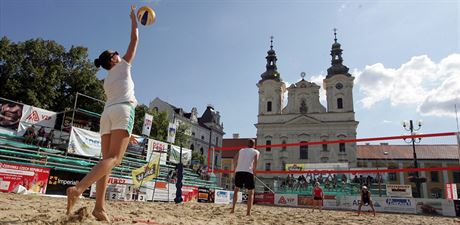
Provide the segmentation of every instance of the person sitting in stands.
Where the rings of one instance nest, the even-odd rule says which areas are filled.
[[[46,139],[46,148],[51,148],[52,143],[54,139],[54,130],[52,130],[47,134]]]
[[[36,135],[35,130],[35,129],[34,125],[30,126],[29,126],[26,130],[23,136],[24,138],[25,145],[26,144],[33,144],[33,143],[35,140]]]
[[[41,127],[38,131],[37,145],[41,147],[42,146],[44,146],[46,140],[45,135],[46,137],[46,132],[44,127]]]

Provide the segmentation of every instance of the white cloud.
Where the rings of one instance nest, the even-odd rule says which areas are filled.
[[[433,62],[428,56],[424,55],[412,57],[408,62],[403,64],[398,68],[386,68],[383,64],[379,63],[365,67],[363,71],[354,71],[359,92],[365,96],[358,101],[366,108],[369,108],[382,101],[389,100],[392,106],[396,106],[410,104],[417,106],[417,110],[423,115],[450,116],[454,116],[454,104],[459,103],[460,93],[460,54],[452,54],[437,63]]]
[[[320,86],[319,94],[320,96],[320,102],[325,106],[327,106],[327,102],[326,95],[325,91],[323,87],[323,80],[325,79],[326,75],[322,74],[318,74],[320,75],[314,75],[310,78],[310,82],[312,82]]]

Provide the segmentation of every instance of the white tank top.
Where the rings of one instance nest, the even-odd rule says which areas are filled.
[[[258,159],[260,152],[259,151],[253,148],[244,148],[240,150],[239,151],[238,160],[237,165],[236,172],[246,172],[253,173],[253,164],[254,158],[256,155]]]
[[[109,106],[120,103],[127,102],[132,102],[136,107],[137,101],[135,97],[134,88],[134,83],[131,76],[131,65],[122,58],[121,57],[121,62],[118,63],[112,68],[108,71],[108,74],[104,81],[104,89],[107,99],[105,106]]]

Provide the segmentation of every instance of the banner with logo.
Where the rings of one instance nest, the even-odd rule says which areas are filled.
[[[18,135],[21,136],[25,133],[25,131],[29,126],[34,125],[38,128],[41,127],[49,128],[54,129],[55,124],[57,116],[57,112],[50,111],[35,107],[27,105],[24,105],[21,120],[18,129]]]
[[[142,136],[134,135],[135,134],[131,135],[136,139],[137,143],[133,143],[129,142],[128,145],[127,150],[125,151],[139,155],[143,155],[145,150],[145,146],[148,140],[148,139]]]
[[[171,149],[169,157],[170,162],[175,163],[179,163],[180,159],[180,148],[179,146],[171,145]],[[182,148],[182,162],[184,166],[190,165],[192,157],[192,150],[184,148]]]
[[[176,142],[175,141],[175,137],[177,129],[176,123],[169,123],[168,128],[168,133],[167,142],[172,143]]]
[[[141,183],[150,181],[158,176],[160,172],[160,158],[161,157],[157,156],[147,164],[137,169],[132,171],[132,176],[134,187],[138,187],[142,184]]]
[[[153,116],[147,113],[145,113],[144,121],[143,125],[142,134],[148,136],[150,136],[150,132],[152,127],[153,117]]]
[[[220,190],[216,190],[214,199],[216,204],[227,204],[231,203],[230,194],[231,191]]]
[[[201,187],[199,187],[198,190],[198,202],[207,203],[209,198],[209,188]]]
[[[12,130],[16,131],[18,128],[21,119],[23,114],[23,109],[24,105],[23,104],[15,103],[8,101],[4,100],[0,98],[0,127],[8,130]]]
[[[49,168],[36,167],[24,165],[5,163],[0,162],[0,192],[11,192],[15,189],[20,185],[26,188],[29,192],[38,193],[42,193],[44,194],[47,190],[47,183],[50,172]]]
[[[50,172],[48,181],[48,185],[46,190],[46,194],[55,195],[66,195],[66,190],[68,187],[75,186],[80,180],[84,178],[86,174],[81,173],[77,173],[68,171],[58,170],[53,169]],[[87,196],[86,197],[90,195],[90,188],[89,188],[84,191],[83,196]]]
[[[298,198],[297,194],[275,194],[275,205],[288,206],[297,206],[298,204]]]
[[[152,139],[148,139],[148,143],[146,159],[147,160],[154,158],[160,155],[161,152],[160,162],[160,165],[165,165],[167,160],[167,156],[168,144],[164,142],[159,141]]]
[[[289,171],[300,171],[304,170],[304,164],[287,164],[285,165],[286,169],[284,170]]]
[[[412,197],[412,190],[411,185],[392,184],[386,184],[386,195],[390,197]]]
[[[456,216],[454,201],[450,200],[442,199],[413,199],[416,203],[416,212],[417,214],[428,215],[432,216],[435,215],[452,216]]]
[[[454,183],[449,183],[445,185],[447,186],[446,187],[447,199],[456,200],[458,199],[457,190],[457,185]]]
[[[94,132],[80,128],[72,127],[68,148],[68,153],[86,156],[93,157],[101,157],[101,138],[99,133]]]
[[[275,199],[275,194],[271,193],[255,193],[254,198],[254,202],[255,204],[268,205],[274,205]]]

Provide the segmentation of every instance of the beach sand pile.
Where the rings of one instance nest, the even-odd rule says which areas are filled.
[[[438,217],[397,214],[377,213],[376,218],[367,212],[358,217],[356,212],[327,210],[311,212],[311,209],[268,206],[255,205],[251,217],[245,216],[246,204],[238,204],[235,214],[230,214],[230,205],[222,205],[207,203],[188,202],[182,204],[151,202],[133,202],[107,201],[107,210],[111,219],[113,220],[111,224],[160,224],[165,225],[169,224],[194,225],[204,224],[209,225],[227,225],[260,224],[274,225],[283,224],[356,224],[388,224],[392,225],[421,224],[434,224],[439,225],[460,224],[460,218]],[[95,201],[91,199],[80,199],[75,208],[75,214],[71,216],[65,216],[66,198],[60,198],[44,196],[23,195],[7,193],[0,193],[0,224],[107,224],[109,223],[96,221],[91,214]]]

